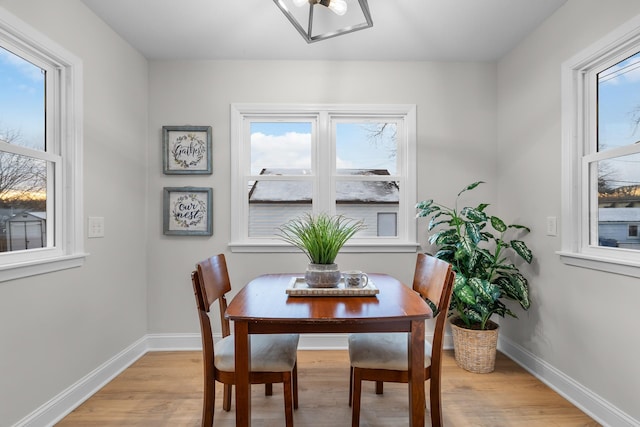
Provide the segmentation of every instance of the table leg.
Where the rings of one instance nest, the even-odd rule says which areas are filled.
[[[236,414],[236,427],[250,427],[251,423],[250,381],[249,375],[250,369],[250,343],[248,331],[248,322],[234,321],[235,357],[235,392]]]
[[[425,320],[416,320],[411,322],[411,329],[410,338],[408,341],[408,347],[409,385],[410,427],[424,427],[425,423],[425,398],[424,385],[425,379],[424,356]]]

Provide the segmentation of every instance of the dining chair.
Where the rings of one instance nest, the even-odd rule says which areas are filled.
[[[361,381],[366,380],[376,382],[376,394],[383,394],[383,382],[409,383],[408,366],[408,333],[357,333],[349,335],[348,340],[349,355],[351,368],[349,396],[349,403],[352,408],[352,427],[359,426],[361,403]],[[429,304],[434,312],[435,322],[434,334],[431,343],[425,341],[425,380],[430,378],[430,402],[431,422],[433,427],[442,427],[442,417],[440,391],[441,379],[441,360],[445,323],[451,298],[455,274],[447,262],[425,254],[418,254],[413,282],[413,290],[419,293]]]
[[[224,318],[227,305],[226,295],[231,289],[226,260],[222,253],[197,263],[196,268],[191,274],[200,322],[203,351],[204,375],[204,397],[202,417],[202,426],[213,426],[215,399],[215,381],[224,384],[223,393],[223,409],[230,412],[232,386],[235,382],[235,352],[233,336],[230,332],[229,320]],[[272,383],[283,383],[286,427],[293,427],[293,408],[298,408],[297,370],[297,350],[299,334],[269,334],[267,335],[250,335],[251,343],[251,365],[250,380],[251,384],[265,384],[265,395],[272,395]],[[222,334],[222,339],[214,344],[209,314],[212,304],[218,299]]]

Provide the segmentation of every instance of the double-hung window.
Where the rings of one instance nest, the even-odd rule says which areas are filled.
[[[563,67],[563,227],[561,257],[565,263],[640,277],[640,242],[637,236],[637,229],[640,222],[640,16],[565,63]]]
[[[0,8],[0,281],[58,270],[80,265],[84,256],[82,249],[81,195],[81,65],[79,60],[4,10]]]
[[[416,185],[415,156],[415,105],[300,105],[234,104],[231,109],[232,183],[232,216],[231,247],[233,251],[292,250],[277,237],[278,228],[288,220],[307,213],[316,214],[322,212],[364,221],[366,228],[355,235],[347,244],[344,251],[415,251],[417,246],[415,212]]]

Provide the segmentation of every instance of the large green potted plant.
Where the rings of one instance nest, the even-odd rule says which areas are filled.
[[[336,287],[340,281],[341,275],[335,260],[340,250],[349,239],[365,226],[364,221],[347,218],[341,215],[332,216],[325,213],[314,215],[307,213],[290,220],[279,228],[279,237],[285,241],[292,244],[303,251],[310,261],[305,274],[305,280],[309,287]]]
[[[471,184],[458,193],[454,208],[448,207],[430,200],[417,203],[418,217],[428,217],[429,242],[439,248],[434,256],[451,263],[456,274],[451,304],[451,321],[456,361],[461,367],[473,372],[491,372],[494,368],[498,325],[490,320],[493,315],[517,317],[502,300],[508,299],[517,301],[524,310],[530,307],[528,281],[520,272],[514,261],[520,259],[528,263],[532,262],[532,252],[523,241],[514,238],[519,234],[531,231],[528,227],[516,224],[507,225],[503,220],[486,212],[488,204],[482,203],[475,207],[458,207],[461,195],[483,183],[479,181]]]

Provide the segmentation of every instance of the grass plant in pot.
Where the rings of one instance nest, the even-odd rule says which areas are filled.
[[[533,256],[531,251],[523,241],[517,239],[518,235],[531,231],[528,227],[516,224],[507,225],[503,220],[484,211],[489,204],[482,203],[475,207],[458,207],[461,195],[483,183],[479,181],[471,184],[458,193],[454,207],[450,208],[430,200],[417,203],[418,217],[428,217],[429,242],[439,248],[434,256],[451,263],[456,273],[450,311],[456,363],[470,372],[485,373],[494,371],[498,331],[498,325],[490,319],[493,315],[518,317],[507,307],[503,299],[516,300],[525,311],[530,305],[528,282],[514,262],[519,259],[531,264]]]
[[[332,216],[325,213],[314,215],[307,213],[299,217],[290,220],[279,228],[279,237],[303,251],[308,258],[310,262],[305,273],[305,280],[309,287],[320,288],[337,287],[340,280],[341,274],[335,261],[339,252],[346,242],[359,231],[365,228],[364,221],[347,218],[341,215]]]

